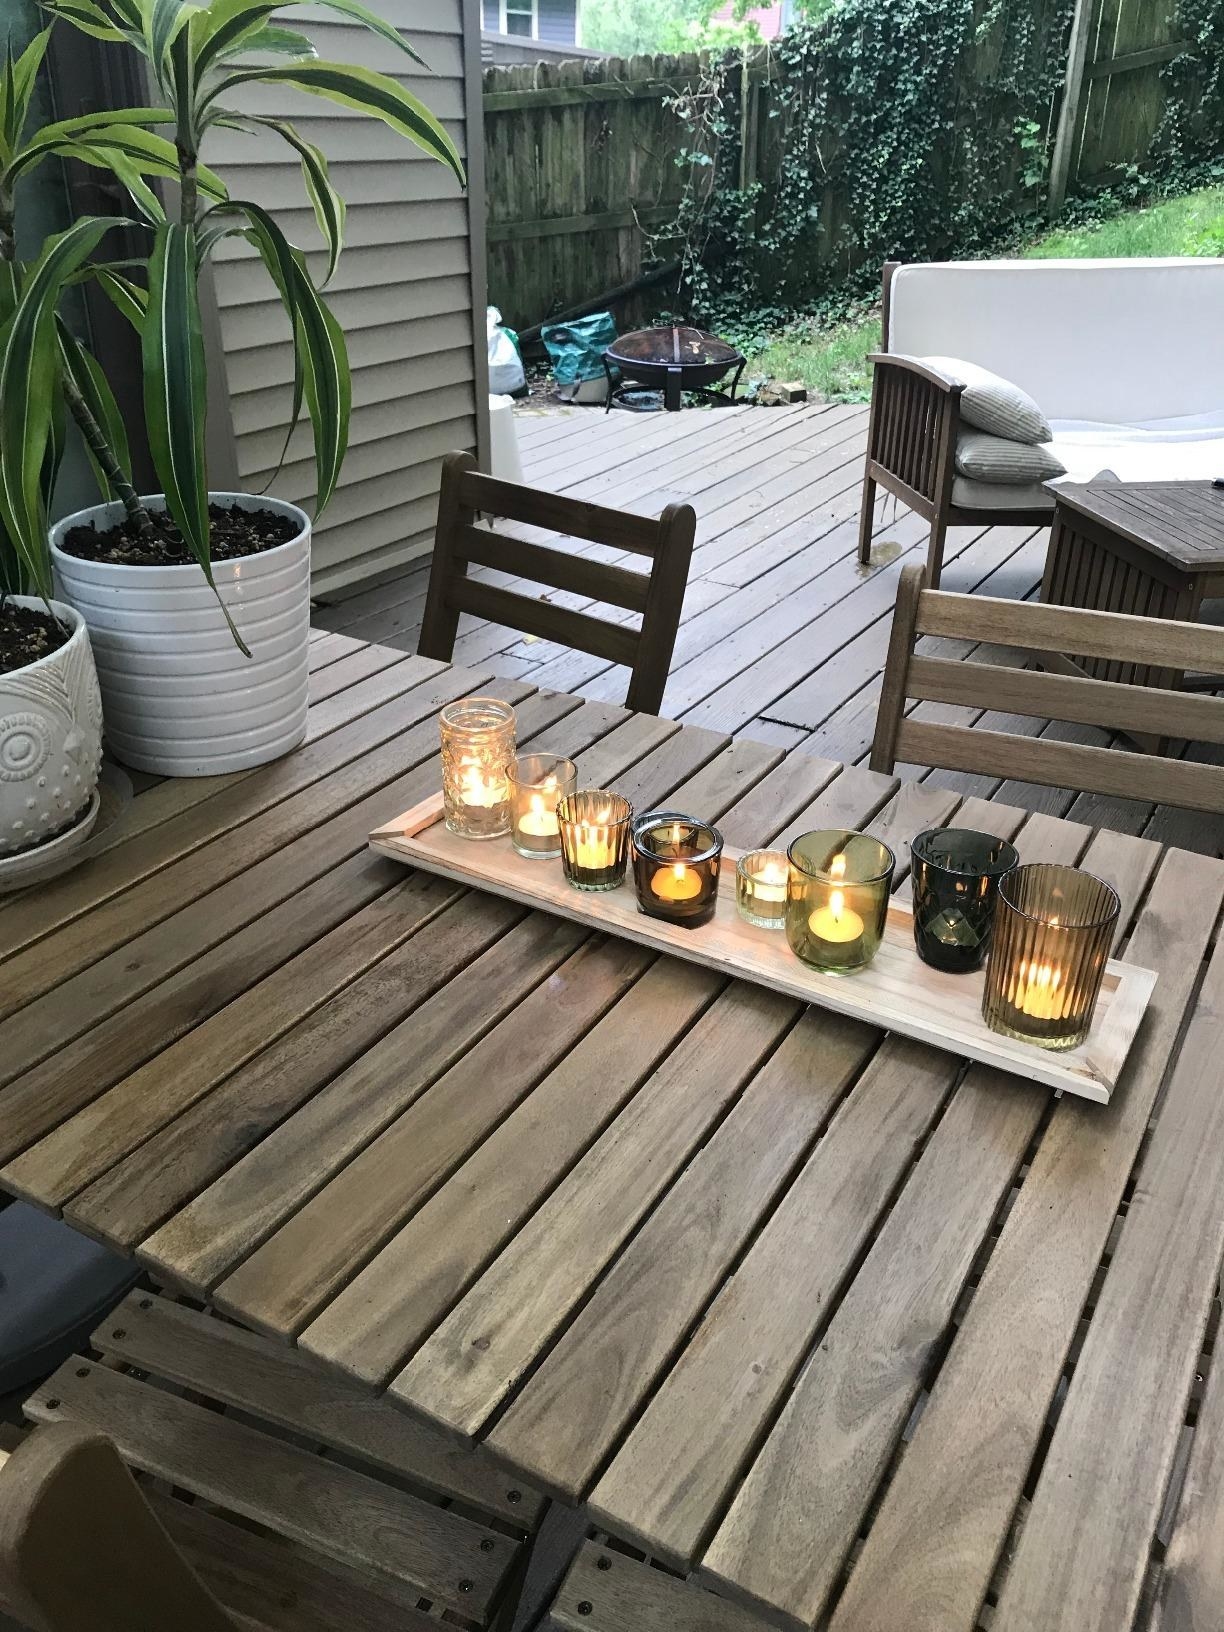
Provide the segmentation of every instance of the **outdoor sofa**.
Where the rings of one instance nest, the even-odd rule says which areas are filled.
[[[932,523],[927,567],[931,586],[939,583],[946,529],[956,525],[1039,524],[1052,516],[1053,498],[1043,481],[976,480],[956,470],[964,385],[948,362],[957,359],[999,375],[1033,399],[1053,433],[1045,447],[1066,470],[1056,481],[1087,481],[1107,471],[1123,481],[1200,480],[1224,476],[1224,259],[1021,260],[887,265],[884,270],[883,352],[876,354],[860,530],[860,560],[869,561],[876,487],[881,486]]]

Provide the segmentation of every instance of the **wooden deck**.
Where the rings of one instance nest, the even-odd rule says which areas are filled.
[[[675,415],[604,414],[594,409],[521,409],[518,424],[526,480],[533,485],[652,515],[672,501],[691,501],[698,514],[697,547],[663,712],[677,719],[852,763],[865,759],[872,733],[896,583],[902,564],[922,559],[925,528],[920,519],[881,501],[872,567],[860,569],[854,547],[868,411],[858,406],[802,406],[775,410],[740,408]],[[1137,802],[937,771],[927,781],[1217,856],[1224,855],[1224,814],[1206,816]],[[500,627],[464,619],[454,661],[489,664],[498,674],[597,699],[623,701],[627,672]],[[951,531],[943,588],[1023,599],[1037,592],[1048,531],[999,527]],[[428,574],[425,564],[317,608],[318,626],[402,650],[415,651]],[[1086,728],[1044,727],[1067,740],[1104,742],[1104,735]],[[1040,732],[1043,722],[1008,719],[1006,729]],[[999,727],[999,718],[986,711],[964,722]],[[1192,753],[1220,755],[1221,749],[1191,748]]]

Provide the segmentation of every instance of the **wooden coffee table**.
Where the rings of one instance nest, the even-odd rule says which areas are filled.
[[[1051,603],[1184,621],[1197,620],[1203,600],[1224,594],[1224,491],[1205,481],[1126,483],[1107,480],[1054,487],[1056,502],[1041,598]],[[1079,675],[1140,684],[1176,686],[1188,683],[1183,671],[1066,655],[1051,658],[1051,665]],[[1221,446],[1221,472],[1224,476],[1224,450]]]

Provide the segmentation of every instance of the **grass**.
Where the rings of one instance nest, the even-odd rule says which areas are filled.
[[[1215,187],[1124,212],[1110,218],[1044,234],[1019,252],[1026,258],[1110,258],[1139,256],[1224,255],[1224,187]],[[814,393],[828,401],[861,402],[870,399],[870,371],[866,355],[881,346],[879,310],[861,313],[842,323],[822,327],[819,318],[800,318],[774,333],[761,337],[752,348],[747,372],[752,379],[767,378],[785,382],[799,380]]]

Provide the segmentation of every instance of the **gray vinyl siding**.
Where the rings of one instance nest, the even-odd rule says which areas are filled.
[[[312,97],[267,86],[246,87],[243,109],[291,118],[302,135],[325,151],[335,185],[348,204],[344,254],[327,295],[348,343],[354,385],[350,445],[339,487],[316,532],[313,549],[313,591],[324,592],[427,553],[432,544],[441,459],[452,448],[484,449],[488,398],[484,366],[483,169],[479,156],[479,0],[380,0],[377,11],[405,32],[433,70],[429,74],[368,31],[323,12],[301,14],[320,56],[390,73],[431,106],[468,160],[469,128],[477,148],[472,208],[450,172],[379,123]],[[253,248],[231,239],[217,248],[213,281],[215,349],[221,352],[231,460],[237,485],[257,491],[265,485],[282,452],[294,369],[287,322]],[[321,242],[293,152],[274,137],[216,131],[204,156],[223,172],[234,196],[250,197],[271,208],[291,240],[304,248],[317,275],[325,270]],[[312,510],[316,479],[308,427],[299,425],[271,491]]]

